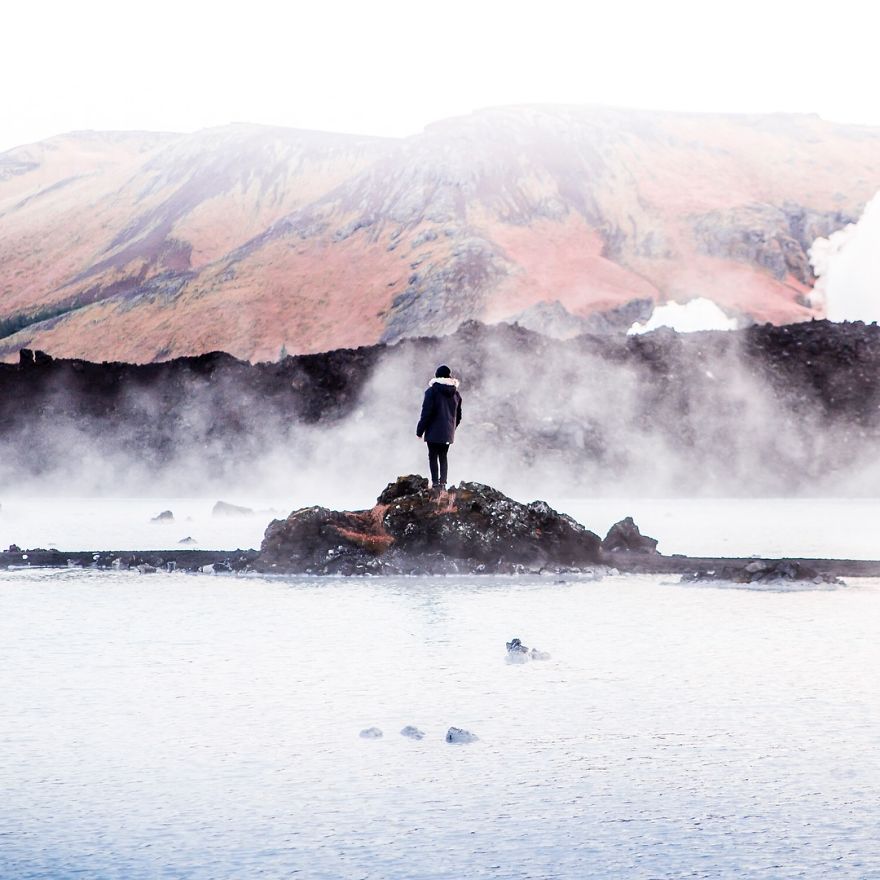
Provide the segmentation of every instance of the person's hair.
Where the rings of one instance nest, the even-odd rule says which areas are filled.
[[[451,371],[449,367],[445,365],[438,366],[435,372],[435,378],[451,378]]]

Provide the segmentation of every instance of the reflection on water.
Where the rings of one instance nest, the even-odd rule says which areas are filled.
[[[880,583],[866,581],[845,589],[787,594],[680,587],[649,578],[612,578],[599,583],[504,579],[294,580],[64,572],[0,572],[0,878],[389,878],[880,877],[880,763],[877,756]],[[551,653],[547,663],[505,664],[504,645],[514,635]],[[452,724],[475,732],[478,743],[447,746],[443,735]],[[398,734],[409,723],[427,733],[421,741]],[[373,725],[385,731],[382,739],[361,739],[358,732]]]

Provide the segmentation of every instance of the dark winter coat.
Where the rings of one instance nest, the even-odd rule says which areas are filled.
[[[458,381],[454,379],[434,378],[425,392],[421,414],[416,430],[417,436],[424,435],[426,442],[437,443],[453,443],[455,430],[462,418],[462,399],[457,389]]]

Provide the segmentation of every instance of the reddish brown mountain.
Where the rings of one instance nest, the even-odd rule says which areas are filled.
[[[639,300],[711,298],[730,312],[777,323],[809,318],[812,277],[805,253],[814,239],[854,219],[880,186],[880,129],[831,124],[811,116],[733,116],[670,114],[569,107],[516,107],[489,110],[430,126],[424,133],[407,139],[382,139],[237,125],[190,135],[80,132],[0,154],[0,354],[7,356],[28,345],[57,355],[141,362],[218,349],[249,359],[275,359],[281,351],[308,352],[452,330],[466,319],[512,319],[545,329],[550,322],[567,334],[590,326],[590,316]]]

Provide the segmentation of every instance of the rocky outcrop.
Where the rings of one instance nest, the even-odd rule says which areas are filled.
[[[790,275],[802,284],[812,287],[815,279],[809,257],[809,249],[817,238],[825,237],[848,224],[856,222],[857,218],[838,210],[818,211],[788,203],[779,206],[763,203],[755,203],[735,208],[703,215],[694,219],[694,230],[703,252],[711,256],[727,258],[766,269],[780,282]]]
[[[569,517],[558,513],[541,500],[524,505],[485,485],[467,481],[438,496],[428,490],[428,480],[411,474],[388,485],[371,510],[338,512],[315,506],[294,511],[285,519],[271,522],[266,531],[256,566],[263,571],[281,573],[334,574],[410,574],[501,573],[582,568],[600,563],[600,538]]]
[[[658,540],[641,534],[640,530],[631,517],[627,517],[612,525],[602,543],[602,550],[607,553],[656,553]]]

